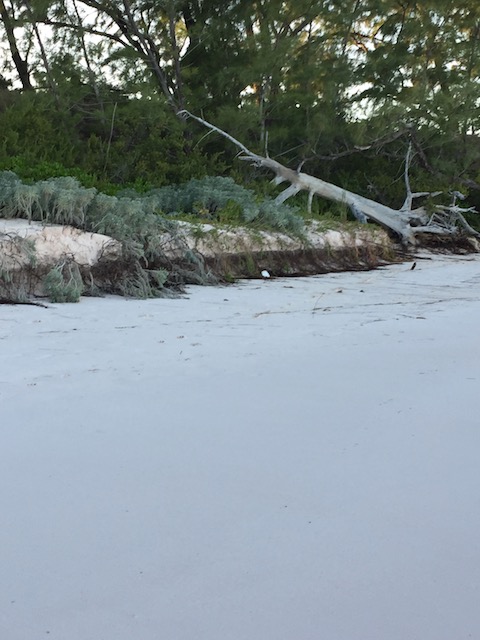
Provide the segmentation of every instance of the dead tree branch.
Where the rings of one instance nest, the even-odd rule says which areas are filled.
[[[280,205],[301,191],[307,191],[310,208],[314,194],[335,202],[346,204],[353,212],[356,218],[363,222],[370,219],[392,232],[406,244],[415,244],[420,233],[439,233],[450,236],[459,233],[459,226],[470,235],[480,236],[467,222],[461,213],[469,210],[462,210],[454,204],[447,207],[436,207],[437,218],[435,219],[422,207],[412,209],[413,199],[424,196],[438,195],[438,193],[422,192],[412,193],[408,174],[412,156],[412,146],[409,145],[405,162],[405,180],[407,195],[403,207],[399,210],[394,209],[380,203],[308,174],[290,169],[272,158],[259,155],[251,151],[243,144],[231,135],[200,117],[185,110],[178,113],[179,116],[191,118],[211,130],[221,135],[240,149],[239,159],[247,161],[256,166],[260,166],[270,170],[276,175],[272,182],[277,185],[288,182],[289,186],[277,196],[276,201]]]

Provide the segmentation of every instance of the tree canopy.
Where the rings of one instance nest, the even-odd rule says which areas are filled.
[[[3,132],[0,154],[0,169],[12,169],[26,178],[45,178],[69,172],[87,186],[156,187],[210,174],[231,175],[249,182],[252,170],[234,163],[234,152],[223,139],[210,135],[191,122],[187,124],[179,114],[184,108],[213,122],[258,151],[276,157],[293,168],[306,165],[309,171],[392,205],[403,196],[402,168],[406,148],[412,143],[411,180],[431,190],[457,188],[469,194],[469,205],[480,203],[480,91],[480,10],[477,0],[422,0],[253,0],[0,0],[1,63],[0,74],[0,127]]]

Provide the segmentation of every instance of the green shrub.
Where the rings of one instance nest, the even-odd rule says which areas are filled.
[[[183,185],[172,185],[162,188],[149,191],[143,197],[149,201],[153,209],[159,210],[170,216],[187,215],[206,220],[237,224],[256,222],[276,230],[298,233],[303,229],[303,221],[294,208],[284,204],[276,204],[273,199],[267,197],[259,199],[253,191],[235,183],[232,178],[216,176],[210,176],[200,179],[192,179]]]
[[[56,177],[26,185],[12,171],[0,172],[0,217],[15,217],[74,226],[83,230],[105,234],[121,242],[125,261],[136,265],[135,274],[122,284],[117,282],[115,288],[142,297],[163,293],[164,285],[175,286],[194,282],[200,284],[210,283],[215,279],[200,260],[196,259],[185,245],[182,264],[176,261],[174,272],[167,275],[163,268],[171,268],[164,252],[165,233],[175,236],[179,225],[173,217],[182,215],[229,224],[243,224],[252,223],[284,232],[301,233],[304,220],[291,208],[284,204],[278,205],[270,198],[259,199],[254,192],[235,183],[231,178],[213,177],[192,180],[182,185],[174,185],[140,194],[130,190],[114,196],[100,193],[94,188],[86,188],[74,177]],[[45,286],[52,301],[73,301],[81,295],[81,288],[70,267],[55,268],[46,278]],[[185,244],[179,234],[178,250]]]
[[[51,302],[57,303],[74,302],[78,302],[83,292],[83,283],[81,275],[79,271],[78,265],[72,262],[67,262],[56,266],[51,269],[44,279],[43,283],[44,289]]]

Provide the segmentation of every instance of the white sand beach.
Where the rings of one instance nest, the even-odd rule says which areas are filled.
[[[306,278],[245,281],[226,287],[190,287],[185,298],[141,301],[118,298],[83,298],[80,303],[37,307],[0,305],[0,638],[7,640],[458,640],[480,637],[480,258],[476,256],[425,256],[412,271],[410,262],[367,272],[332,274]]]

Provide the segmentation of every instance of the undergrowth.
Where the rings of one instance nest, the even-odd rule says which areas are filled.
[[[177,249],[182,250],[182,242],[176,219],[191,216],[197,220],[229,224],[248,224],[298,234],[303,230],[304,221],[295,210],[285,205],[278,205],[270,198],[259,199],[254,192],[235,183],[231,178],[213,177],[191,180],[183,185],[174,185],[148,191],[142,194],[130,190],[111,195],[99,192],[93,187],[83,187],[75,177],[57,177],[26,184],[12,171],[2,171],[0,175],[0,217],[25,219],[72,226],[83,230],[107,235],[122,243],[124,259],[132,264],[131,273],[116,285],[117,290],[140,298],[160,294],[169,286],[175,287],[192,282],[203,284],[210,283],[216,279],[204,266],[201,256],[196,255],[183,243],[183,260],[169,261],[165,252],[165,242],[171,242],[172,236],[177,242]],[[64,293],[60,290],[68,284],[72,286],[71,279],[57,269],[49,274],[48,287],[55,289],[51,297],[76,297],[76,291]]]
[[[83,281],[78,266],[73,262],[66,263],[57,265],[51,269],[44,279],[43,283],[45,291],[51,301],[55,303],[72,302],[78,302],[83,292]]]
[[[197,220],[219,222],[223,224],[247,224],[254,223],[274,230],[298,233],[303,229],[303,221],[296,209],[284,204],[278,204],[270,197],[259,197],[253,191],[235,183],[234,179],[226,177],[211,176],[200,179],[194,178],[182,185],[171,185],[157,189],[153,189],[141,195],[130,190],[116,194],[148,202],[159,211],[171,217],[191,216]]]

